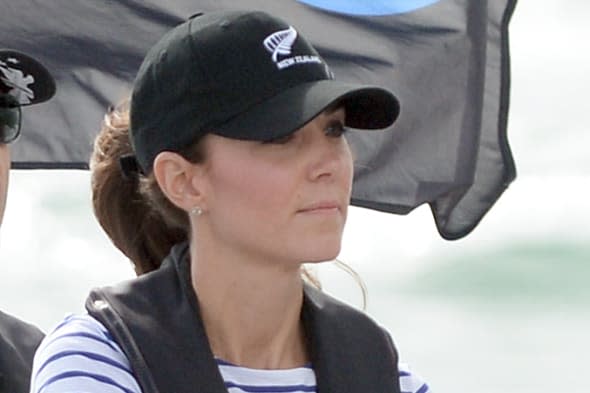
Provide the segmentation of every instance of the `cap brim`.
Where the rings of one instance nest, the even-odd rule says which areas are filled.
[[[54,79],[46,68],[36,60],[29,56],[17,51],[0,49],[0,91],[5,94],[9,94],[13,96],[21,106],[34,104],[46,101],[54,95],[56,88]]]
[[[391,126],[397,119],[400,109],[399,100],[390,92],[382,88],[343,83],[333,80],[321,80],[298,85],[258,104],[211,130],[215,134],[235,139],[254,140],[270,140],[288,135],[302,127],[327,108],[336,103],[342,103],[346,110],[346,126],[359,129],[381,129]]]

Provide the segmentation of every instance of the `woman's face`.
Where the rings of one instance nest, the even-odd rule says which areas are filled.
[[[338,255],[351,192],[353,170],[351,153],[347,142],[343,135],[345,116],[344,108],[324,112],[290,136],[270,142],[246,141],[230,139],[210,134],[204,139],[206,156],[205,167],[205,204],[206,214],[197,220],[206,218],[212,238],[224,247],[233,247],[238,253],[262,260],[271,261],[313,262],[333,259]]]

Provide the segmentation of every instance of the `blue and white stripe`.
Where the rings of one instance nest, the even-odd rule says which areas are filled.
[[[80,316],[69,316],[51,333],[46,337],[39,348],[35,357],[32,374],[31,392],[47,393],[68,392],[75,392],[136,393],[141,391],[132,372],[127,358],[102,324],[87,315]]]
[[[132,372],[128,359],[103,325],[89,315],[69,316],[46,337],[39,348],[35,357],[32,376],[31,393],[64,393],[74,392],[97,393],[142,393],[140,388]],[[262,370],[237,366],[221,360],[216,361],[229,393],[315,393],[316,387],[315,374],[311,366],[282,370]],[[428,386],[404,364],[400,364],[400,384],[402,393],[430,393]]]
[[[400,387],[401,393],[432,393],[428,386],[420,376],[416,374],[411,372],[407,364],[403,363],[399,363],[398,366],[400,381]]]
[[[217,362],[220,372],[225,382],[225,385],[229,393],[312,393],[316,391],[316,382],[314,370],[309,366],[290,369],[278,370],[265,370],[248,368],[234,365],[218,359]]]

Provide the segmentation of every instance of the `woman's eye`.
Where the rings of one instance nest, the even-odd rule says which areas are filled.
[[[330,123],[326,129],[326,135],[334,137],[339,137],[343,135],[346,131],[347,130],[343,123],[339,121],[335,121],[331,123]]]

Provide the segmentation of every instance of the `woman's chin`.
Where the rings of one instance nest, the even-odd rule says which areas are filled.
[[[306,263],[317,263],[335,260],[340,253],[341,247],[341,242],[339,241],[333,244],[325,243],[320,244],[314,249],[309,249],[307,257],[303,259]]]

